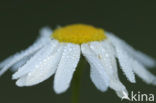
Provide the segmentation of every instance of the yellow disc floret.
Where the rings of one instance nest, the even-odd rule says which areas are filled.
[[[96,28],[90,25],[80,24],[73,24],[71,25],[70,25],[56,29],[51,36],[53,38],[59,41],[60,42],[65,42],[79,44],[90,42],[95,41],[101,41],[107,38],[106,37],[104,30],[99,28]]]

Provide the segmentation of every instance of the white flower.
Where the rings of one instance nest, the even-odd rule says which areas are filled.
[[[16,85],[21,87],[24,86],[30,86],[35,85],[42,82],[50,77],[55,74],[54,81],[54,89],[56,93],[62,93],[66,91],[69,87],[73,76],[74,71],[75,71],[80,58],[81,52],[88,62],[89,62],[91,70],[90,77],[92,81],[99,90],[104,92],[109,87],[116,91],[117,95],[122,98],[126,94],[128,95],[127,91],[124,85],[120,81],[118,75],[117,65],[116,61],[118,60],[122,70],[127,78],[131,83],[135,83],[135,74],[141,78],[147,83],[156,85],[156,78],[154,75],[147,71],[145,67],[152,67],[156,65],[155,60],[139,51],[134,50],[134,49],[122,40],[117,37],[111,33],[102,30],[88,25],[80,24],[74,24],[76,25],[71,25],[61,28],[56,29],[52,34],[51,28],[43,28],[40,32],[40,36],[34,44],[27,49],[10,57],[3,61],[0,65],[1,70],[0,71],[0,75],[1,75],[10,68],[15,72],[12,77],[12,79],[17,79]]]

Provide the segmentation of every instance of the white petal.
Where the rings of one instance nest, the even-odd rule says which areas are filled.
[[[124,95],[122,94],[124,90],[126,93],[127,91],[125,87],[120,81],[118,77],[117,66],[115,57],[113,48],[112,47],[107,40],[103,41],[102,43],[100,42],[92,42],[90,45],[91,48],[99,58],[103,65],[106,72],[109,77],[110,82],[109,87],[115,90],[119,97],[121,98]]]
[[[32,55],[31,55],[24,57],[24,58],[13,65],[10,69],[12,72],[15,72],[21,67],[30,59]]]
[[[52,34],[52,29],[51,31],[50,27],[44,27],[40,30],[40,34],[42,37],[49,38]]]
[[[44,47],[33,56],[25,65],[18,69],[18,71],[13,75],[13,79],[16,79],[28,73],[34,69],[39,68],[40,64],[42,64],[42,63],[46,57],[47,57],[51,54],[55,52],[57,49],[56,49],[58,46],[58,42],[54,40],[51,41],[51,42]]]
[[[59,64],[55,75],[54,82],[54,89],[56,93],[62,93],[66,91],[70,85],[71,80],[73,76],[73,74],[75,70],[79,60],[80,56],[80,47],[79,45],[71,44],[67,44],[67,45],[65,44],[64,50],[62,56],[62,57]]]
[[[35,85],[47,79],[55,73],[56,69],[62,55],[63,49],[63,48],[64,47],[60,46],[57,51],[44,59],[42,63],[38,66],[39,67],[32,70],[32,71],[25,76],[24,76],[19,79],[18,80],[16,83],[16,85],[21,86],[30,86]]]
[[[90,48],[88,44],[83,44],[81,45],[82,53],[85,57],[89,63],[91,67],[91,76],[90,74],[91,78],[92,81],[98,89],[102,91],[106,91],[108,87],[109,83],[109,78],[106,73],[104,68],[101,62],[97,56],[95,54]]]
[[[23,87],[26,82],[26,75],[25,75],[21,77],[16,83],[17,86],[22,87]]]
[[[113,45],[114,46],[116,51],[116,55],[119,61],[121,68],[127,77],[130,82],[134,83],[135,81],[135,76],[132,69],[132,64],[131,64],[133,60],[127,53],[123,48],[121,43],[120,43],[119,39],[114,37],[113,39],[110,35],[108,39],[109,41],[110,39],[110,41]]]
[[[143,64],[148,67],[155,67],[156,65],[156,61],[151,57],[139,51],[129,51],[131,50],[127,51],[132,54],[132,56],[133,54],[135,58]],[[127,48],[127,50],[128,50],[128,49]]]
[[[2,68],[0,71],[0,75],[1,75],[6,71],[13,65],[17,62],[21,60],[25,57],[30,55],[37,51],[47,43],[49,43],[51,41],[49,36],[46,35],[50,35],[48,33],[44,33],[45,34],[41,34],[41,36],[36,40],[34,44],[27,49],[23,51],[19,52],[21,53],[16,53],[15,55],[11,56],[3,61],[3,62],[0,63],[0,68]],[[43,31],[44,30],[45,32],[45,29],[41,30]],[[40,32],[42,33],[44,32]]]
[[[134,72],[142,79],[147,83],[149,84],[153,84],[156,85],[156,78],[153,74],[146,70],[146,68],[137,61],[134,60],[132,65],[133,67]]]
[[[105,79],[106,79],[108,78],[104,78],[99,72],[96,68],[96,66],[95,68],[92,64],[90,68],[91,69],[90,72],[91,72],[90,77],[92,81],[97,88],[99,90],[103,92],[105,92],[106,91],[108,86],[107,87],[105,81],[104,83]]]
[[[136,50],[125,42],[125,41],[120,39],[114,35],[110,33],[108,33],[108,36],[111,38],[117,38],[118,40],[122,45],[125,50],[136,59],[143,64],[148,67],[152,67],[156,66],[156,60],[155,60],[151,57],[141,52]]]

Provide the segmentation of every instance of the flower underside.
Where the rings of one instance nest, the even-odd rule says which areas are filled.
[[[93,27],[93,26],[82,24],[72,24],[74,25],[70,25],[56,29],[51,36],[53,38],[59,41],[59,42],[63,42],[72,43],[79,44],[95,41],[101,41],[107,38],[103,29]]]

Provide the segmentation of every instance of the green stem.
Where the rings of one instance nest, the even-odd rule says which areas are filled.
[[[83,66],[85,65],[84,62],[85,62],[84,58],[81,57],[82,59],[81,58],[75,73],[74,74],[72,84],[72,98],[71,102],[74,103],[79,103],[79,100],[80,88],[81,74],[82,74]]]

